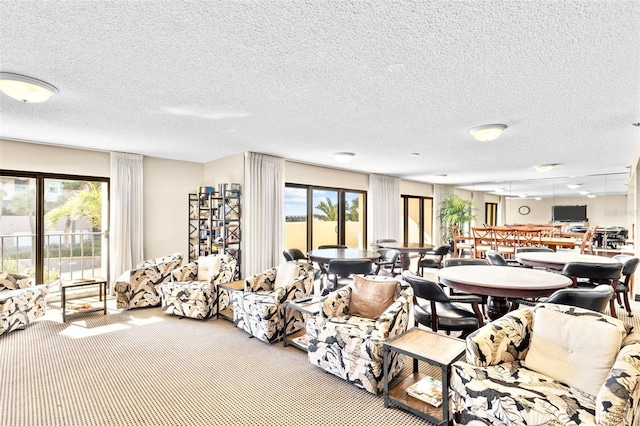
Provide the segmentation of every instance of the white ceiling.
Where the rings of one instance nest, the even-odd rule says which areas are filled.
[[[92,149],[121,151],[196,162],[207,162],[239,152],[256,151],[298,161],[394,176],[416,181],[463,185],[474,189],[502,187],[537,195],[543,191],[526,184],[542,177],[586,181],[585,175],[618,174],[618,178],[603,179],[608,193],[625,192],[629,167],[640,131],[631,124],[640,122],[640,4],[637,0],[545,1],[517,0],[493,1],[378,0],[234,1],[34,1],[0,0],[0,71],[29,75],[55,85],[60,92],[45,104],[23,104],[0,95],[0,137]],[[491,143],[475,142],[468,132],[472,126],[504,122],[508,127],[501,138]],[[345,167],[334,162],[332,152],[352,150],[357,156]],[[550,163],[558,164],[554,170],[542,176],[532,166]],[[555,196],[566,186],[557,179],[547,179]]]

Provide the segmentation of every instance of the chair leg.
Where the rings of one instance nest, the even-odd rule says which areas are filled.
[[[632,317],[633,315],[631,310],[630,305],[628,294],[628,292],[625,292],[623,296],[624,298],[625,307],[627,312],[628,317]]]
[[[616,310],[615,305],[615,301],[613,297],[612,297],[609,304],[610,314],[613,318],[617,318]]]
[[[479,322],[479,325],[481,328],[484,324],[484,317],[480,310],[477,302],[473,302],[475,303],[472,303],[472,308],[477,317]]]

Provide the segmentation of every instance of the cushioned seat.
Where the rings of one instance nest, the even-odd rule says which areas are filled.
[[[218,302],[218,284],[231,282],[234,278],[237,261],[232,256],[225,255],[212,255],[198,258],[196,262],[189,263],[172,271],[172,281],[161,283],[160,289],[163,312],[170,313],[175,315],[197,319],[205,319],[217,314],[219,310],[225,310],[229,305],[229,295],[227,290],[221,288]]]
[[[511,312],[474,332],[467,339],[466,361],[457,361],[452,366],[451,386],[454,417],[457,424],[471,424],[475,421],[493,425],[608,425],[638,426],[640,420],[640,335],[622,322],[604,314],[580,308],[550,304],[541,304],[535,307]]]
[[[32,278],[20,274],[4,272],[0,272],[0,334],[20,329],[24,329],[30,322],[44,315],[46,310],[46,298],[49,292],[48,285],[34,285]]]
[[[308,350],[309,362],[374,394],[381,392],[383,387],[383,343],[389,339],[406,331],[413,294],[410,285],[391,277],[372,276],[366,277],[354,277],[354,282],[336,291],[330,293],[322,303],[322,310],[320,314],[307,320]],[[405,358],[392,351],[389,366],[389,379],[393,378],[402,368]],[[371,303],[375,300],[384,300],[391,303]],[[384,295],[373,295],[379,288]]]
[[[246,278],[244,292],[237,291],[231,294],[231,303],[233,307],[234,322],[237,327],[265,342],[270,343],[281,339],[286,328],[288,335],[304,328],[304,320],[301,312],[293,310],[287,310],[285,315],[284,303],[299,298],[310,295],[313,289],[314,270],[312,265],[306,262],[298,262],[294,261],[284,263],[278,266]]]
[[[119,277],[116,280],[114,288],[116,293],[117,309],[127,309],[151,306],[156,306],[161,303],[160,284],[170,281],[172,271],[181,265],[183,257],[181,253],[175,253],[171,255],[154,259],[148,260],[138,263],[134,269],[125,272]]]

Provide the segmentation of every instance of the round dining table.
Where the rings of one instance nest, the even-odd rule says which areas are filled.
[[[452,288],[470,293],[488,296],[487,303],[487,313],[490,319],[494,320],[501,317],[508,312],[509,308],[507,297],[518,298],[536,298],[548,296],[559,289],[568,287],[572,285],[572,280],[566,276],[542,270],[509,266],[474,265],[441,268],[437,273],[440,283]]]
[[[516,253],[515,257],[518,262],[524,265],[534,267],[539,267],[556,270],[562,270],[565,264],[571,262],[576,262],[600,264],[614,264],[621,263],[617,260],[609,257],[584,254],[571,251],[561,251],[552,252],[530,252]]]
[[[410,265],[410,254],[415,253],[419,254],[418,264],[426,254],[433,252],[434,246],[433,244],[421,243],[411,243],[387,242],[376,243],[376,245],[382,248],[396,249],[400,252],[401,258],[402,270],[408,270]]]

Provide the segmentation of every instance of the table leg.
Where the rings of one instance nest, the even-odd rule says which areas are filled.
[[[409,270],[410,264],[410,260],[409,253],[403,252],[401,252],[401,263],[403,271],[405,270]]]
[[[103,314],[106,315],[107,313],[107,283],[105,282],[101,284],[100,285],[101,292],[103,304]]]
[[[61,300],[62,316],[63,322],[66,322],[66,288],[64,287],[62,287],[61,292]]]
[[[495,320],[505,315],[509,310],[509,305],[507,301],[506,297],[502,297],[488,296],[487,305],[487,315],[491,320]]]

